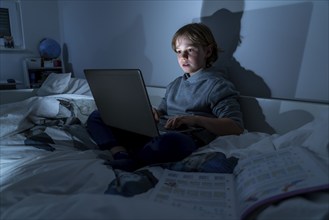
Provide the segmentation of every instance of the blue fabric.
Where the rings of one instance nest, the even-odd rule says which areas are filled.
[[[194,172],[217,173],[233,173],[233,171],[238,162],[238,158],[232,157],[227,158],[225,154],[220,152],[208,152],[202,154],[192,155],[188,157],[181,161],[170,163],[164,164],[163,167],[168,169],[177,171]]]
[[[108,194],[121,195],[127,197],[131,197],[135,195],[143,193],[154,187],[157,184],[158,180],[150,171],[146,170],[142,170],[128,173],[123,171],[115,170],[116,178],[109,184],[107,189],[104,194]]]

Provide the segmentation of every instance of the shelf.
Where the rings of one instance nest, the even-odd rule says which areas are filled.
[[[64,73],[64,68],[61,66],[62,64],[61,60],[59,59],[50,60],[44,61],[40,58],[28,58],[24,60],[25,77],[26,87],[29,88],[37,88],[41,87],[42,83],[45,81],[49,74],[54,73]]]
[[[41,68],[28,68],[29,71],[40,71],[44,70],[46,71],[49,70],[47,71],[52,70],[62,70],[62,67],[43,67]]]
[[[21,52],[26,50],[26,49],[25,47],[21,47],[9,48],[2,46],[0,46],[0,52]]]

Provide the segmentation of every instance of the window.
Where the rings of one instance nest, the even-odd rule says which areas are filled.
[[[9,13],[9,9],[7,8],[0,8],[0,37],[2,38],[6,36],[11,36],[10,24]]]
[[[0,49],[23,49],[25,48],[23,36],[22,25],[20,5],[20,2],[17,0],[1,0],[0,3]]]

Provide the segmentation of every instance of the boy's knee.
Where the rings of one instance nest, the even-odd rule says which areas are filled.
[[[99,129],[102,122],[100,115],[98,110],[94,110],[89,116],[86,122],[86,128],[89,133],[92,137],[93,139],[98,136],[97,133],[100,132],[104,132]]]
[[[98,110],[93,111],[88,117],[87,122],[86,124],[88,128],[89,127],[93,124],[99,124],[97,123],[101,122],[101,118],[100,114]]]
[[[160,163],[169,162],[173,162],[181,160],[188,156],[198,148],[192,138],[187,135],[179,133],[173,132],[172,133],[168,133],[155,138],[150,142],[140,151],[138,155],[138,159],[143,163],[147,164]]]
[[[186,155],[185,157],[193,152],[197,148],[195,143],[191,137],[187,135],[181,133],[175,132],[171,132],[173,133],[168,133],[163,135],[158,138],[160,139],[158,142],[156,146],[160,151],[164,151],[169,150],[167,151],[173,154],[183,155],[181,156]]]

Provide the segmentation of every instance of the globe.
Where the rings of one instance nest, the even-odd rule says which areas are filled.
[[[41,57],[45,59],[55,59],[59,57],[61,53],[61,48],[59,44],[54,40],[50,38],[44,38],[44,39],[40,41],[39,48],[39,52]]]

